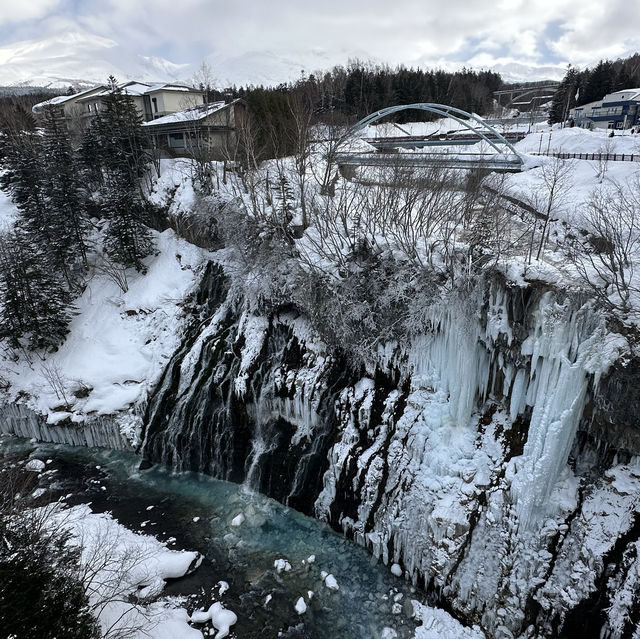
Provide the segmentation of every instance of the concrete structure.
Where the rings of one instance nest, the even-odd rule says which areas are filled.
[[[229,103],[219,102],[199,105],[144,123],[143,128],[152,138],[156,147],[165,150],[170,156],[191,156],[208,160],[221,160],[234,158],[238,141],[237,129],[241,125],[245,110],[245,102],[237,99]]]
[[[555,81],[542,81],[536,82],[516,84],[508,86],[498,91],[492,92],[499,105],[508,109],[515,108],[522,112],[528,112],[534,109],[539,108],[541,104],[551,100],[560,83]]]
[[[601,100],[589,103],[570,110],[568,119],[578,126],[585,128],[627,129],[640,124],[640,115],[639,111],[640,101],[640,88],[627,89],[608,94]]]

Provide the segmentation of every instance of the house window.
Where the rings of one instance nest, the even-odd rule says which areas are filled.
[[[169,146],[171,148],[178,149],[182,149],[185,147],[185,143],[184,138],[182,132],[177,134],[171,134],[168,136]]]
[[[154,113],[158,113],[157,99],[158,98],[154,97],[152,99]]]

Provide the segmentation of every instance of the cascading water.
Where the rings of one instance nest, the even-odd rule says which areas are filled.
[[[567,463],[578,429],[586,427],[584,411],[591,402],[599,380],[625,349],[625,339],[608,333],[601,316],[590,307],[550,291],[511,290],[497,280],[464,302],[435,305],[427,311],[429,331],[406,345],[388,345],[364,375],[349,372],[345,361],[316,336],[304,318],[289,312],[265,317],[239,313],[224,299],[170,363],[160,388],[149,404],[143,454],[148,461],[159,461],[180,469],[194,469],[247,485],[328,522],[370,549],[387,563],[396,562],[418,583],[467,621],[479,623],[495,637],[515,637],[539,616],[541,624],[560,604],[541,590],[563,551],[571,557],[575,522],[587,502],[582,502],[583,481]],[[555,578],[559,592],[569,587],[570,579]],[[635,471],[632,466],[617,471],[630,478]],[[585,469],[594,453],[589,452],[579,466]],[[592,528],[578,533],[585,536],[601,534]],[[632,519],[615,536],[630,528]]]

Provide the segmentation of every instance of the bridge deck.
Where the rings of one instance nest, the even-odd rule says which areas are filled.
[[[421,148],[427,146],[441,146],[472,145],[481,142],[483,138],[478,134],[459,132],[449,132],[445,134],[437,134],[418,136],[376,137],[365,137],[363,140],[378,149],[395,148]],[[526,137],[526,133],[522,132],[510,132],[503,134],[503,137],[511,142],[517,142]],[[498,137],[489,133],[485,136],[495,142],[500,142]]]
[[[480,168],[490,170],[517,172],[521,171],[523,166],[522,161],[518,156],[509,155],[461,154],[411,153],[404,154],[400,153],[365,153],[357,154],[341,153],[336,155],[335,160],[336,164],[344,166],[415,167],[440,166],[444,168],[475,169]]]

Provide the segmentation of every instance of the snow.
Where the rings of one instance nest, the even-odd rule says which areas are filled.
[[[286,560],[282,558],[274,560],[274,567],[278,573],[284,572],[283,571],[287,572],[291,570],[291,564]]]
[[[216,102],[203,105],[199,105],[161,117],[151,121],[143,123],[142,126],[146,128],[152,128],[158,126],[186,122],[197,122],[223,109],[230,105],[224,102]]]
[[[232,611],[228,610],[220,603],[216,601],[209,609],[209,613],[211,617],[212,624],[217,631],[214,639],[222,639],[229,635],[230,627],[237,622],[237,616]]]
[[[185,609],[177,608],[168,601],[161,600],[147,605],[127,602],[129,596],[134,596],[139,600],[160,595],[166,579],[181,577],[198,566],[202,559],[199,553],[168,550],[165,545],[152,537],[134,533],[121,525],[107,513],[94,514],[86,504],[66,509],[59,509],[50,514],[50,526],[66,528],[71,534],[69,545],[79,545],[81,551],[80,562],[89,568],[84,572],[89,581],[85,585],[91,604],[97,612],[99,622],[104,631],[110,628],[113,633],[126,631],[132,629],[131,639],[183,639],[202,639],[202,634],[188,625],[189,618]]]
[[[329,574],[324,578],[324,582],[327,588],[335,591],[339,590],[339,586],[337,581],[335,577],[331,574]]]
[[[215,629],[218,631],[215,635],[215,639],[222,639],[228,636],[230,631],[231,626],[235,625],[237,621],[237,615],[232,611],[227,609],[219,602],[214,602],[206,612],[201,611],[197,611],[192,614],[191,619],[193,623],[201,624],[210,621]]]
[[[238,527],[242,525],[246,519],[244,514],[240,513],[232,519],[231,524],[231,526]]]
[[[304,614],[306,612],[307,608],[306,604],[303,597],[299,597],[295,603],[294,607],[297,613],[300,615]]]
[[[0,189],[0,236],[11,228],[18,214],[18,210],[8,194],[4,191]]]
[[[402,577],[403,573],[403,571],[401,567],[396,563],[393,563],[390,569],[393,575],[397,577]]]
[[[606,129],[599,129],[589,130],[576,127],[557,128],[546,126],[539,132],[533,132],[515,145],[517,150],[524,153],[536,153],[540,150],[545,153],[548,147],[551,152],[574,153],[597,153],[604,152],[620,154],[640,154],[640,134],[631,134],[629,130],[620,131],[616,130],[614,137],[609,137],[611,131]]]
[[[31,459],[26,463],[25,468],[30,471],[40,472],[44,470],[46,466],[44,462],[38,459]]]
[[[459,622],[443,610],[428,607],[422,604],[414,600],[412,602],[415,619],[422,621],[422,625],[416,629],[414,639],[485,639],[484,633],[476,626],[469,628],[464,626]]]
[[[165,365],[179,344],[185,319],[181,304],[186,295],[195,288],[206,259],[206,252],[177,237],[172,230],[154,234],[158,253],[146,259],[148,273],[144,275],[131,270],[128,274],[129,290],[125,293],[105,275],[95,274],[76,303],[77,314],[72,320],[68,337],[55,353],[44,355],[41,360],[29,361],[22,357],[15,361],[5,352],[2,357],[3,376],[11,383],[10,398],[26,394],[29,407],[47,416],[50,424],[67,418],[79,423],[91,415],[112,415],[122,410],[122,425],[130,439],[134,439],[140,423],[135,414],[126,414],[128,409],[145,400],[148,392],[156,383]],[[65,393],[55,387],[53,382],[59,383]]]

